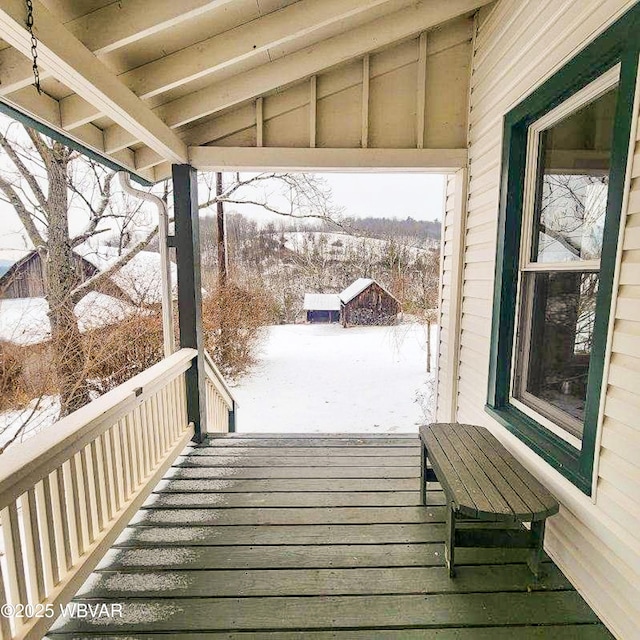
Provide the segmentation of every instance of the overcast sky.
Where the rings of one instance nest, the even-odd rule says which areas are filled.
[[[403,219],[409,217],[419,220],[441,219],[444,194],[444,176],[424,173],[404,174],[397,173],[383,174],[364,173],[352,174],[321,174],[331,186],[334,203],[345,208],[345,214],[357,217],[395,217]]]
[[[325,179],[331,189],[333,204],[343,209],[344,217],[383,217],[404,219],[410,217],[419,220],[428,220],[441,219],[444,205],[444,175],[417,173],[408,174],[404,173],[320,173],[315,174]],[[268,213],[257,207],[230,205],[228,210],[233,210],[257,220],[278,220],[278,215]]]
[[[444,176],[424,173],[389,173],[385,174],[371,173],[321,174],[331,188],[334,205],[344,209],[343,215],[357,217],[394,217],[402,219],[409,217],[419,220],[429,220],[440,219],[443,208],[444,188]],[[24,242],[22,238],[25,234],[18,219],[10,206],[0,202],[0,248],[24,248]],[[268,220],[271,215],[262,210],[253,210],[235,205],[234,209],[256,219]]]

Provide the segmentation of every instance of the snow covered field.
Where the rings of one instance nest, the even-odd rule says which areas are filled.
[[[250,376],[243,378],[233,391],[238,403],[238,432],[414,432],[425,420],[424,411],[417,399],[417,394],[426,394],[428,375],[426,371],[426,328],[418,324],[405,324],[389,327],[357,327],[345,329],[338,325],[276,325],[269,328],[260,363]],[[432,352],[435,352],[437,329],[432,327]]]

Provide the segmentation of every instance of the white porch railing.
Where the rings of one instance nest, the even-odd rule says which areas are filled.
[[[4,550],[0,570],[0,614],[0,638],[5,639],[40,638],[59,615],[61,606],[69,601],[135,513],[168,468],[193,436],[193,424],[188,424],[184,375],[197,353],[194,349],[182,349],[29,440],[12,448],[0,458],[0,504]]]
[[[204,366],[205,370],[206,405],[206,421],[207,431],[211,433],[223,433],[235,431],[237,412],[237,405],[230,390],[221,373],[209,355],[205,352]]]

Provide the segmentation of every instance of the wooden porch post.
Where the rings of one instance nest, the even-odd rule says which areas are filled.
[[[199,354],[186,374],[188,420],[195,425],[195,440],[201,442],[206,431],[204,355],[201,314],[202,310],[197,180],[197,171],[190,165],[181,164],[172,166],[175,227],[175,241],[177,268],[179,326],[179,336],[180,348],[196,348]]]

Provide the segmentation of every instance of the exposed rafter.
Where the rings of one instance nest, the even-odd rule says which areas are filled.
[[[295,40],[350,17],[363,13],[379,5],[389,4],[389,0],[305,0],[300,0],[294,4],[169,55],[124,74],[122,78],[123,82],[142,98],[148,98],[253,57],[257,57],[270,49]],[[393,5],[409,4],[411,0],[394,0]]]
[[[436,3],[426,0],[422,0],[411,7],[393,13],[294,53],[188,95],[161,106],[155,110],[169,126],[177,127],[251,99],[260,95],[318,73],[327,68],[364,55],[369,52],[387,46],[392,43],[415,35],[434,26],[475,9],[484,4],[488,4],[491,0],[451,0]]]
[[[120,0],[88,14],[64,24],[65,28],[96,55],[101,55],[118,49],[150,35],[175,27],[181,23],[227,4],[233,0],[152,0],[152,4],[147,0]],[[7,95],[29,85],[32,81],[31,63],[14,48],[6,48],[0,52],[0,69],[2,69],[2,83],[0,87],[0,95]],[[53,72],[44,68],[41,74],[43,78],[51,76]]]
[[[45,8],[39,0],[34,0],[35,29],[38,40],[38,54],[43,67],[55,70],[57,78],[72,90],[116,122],[138,140],[143,142],[162,156],[174,162],[184,162],[186,158],[186,146],[174,132],[136,96],[120,82],[114,74],[107,68]],[[4,0],[0,8],[0,27],[4,40],[26,55],[30,55],[31,39],[24,22],[24,5],[21,0]]]
[[[365,12],[377,6],[391,3],[393,7],[410,4],[410,0],[324,0],[320,3],[315,0],[300,0],[294,4],[225,32],[132,70],[119,76],[123,83],[142,99],[147,99],[198,79],[220,70],[251,59],[261,59],[271,48],[278,47],[348,18]],[[65,129],[72,129],[96,118],[99,114],[94,107],[76,96],[69,96],[61,101],[62,122]]]
[[[429,0],[422,0],[414,5],[368,23],[359,27],[245,72],[158,107],[154,111],[171,127],[178,127],[250,100],[258,96],[311,76],[329,68],[387,46],[393,43],[416,35],[437,25],[474,10],[480,6],[487,4],[492,0],[449,0],[435,3]],[[116,125],[106,130],[105,141],[107,148],[122,148],[136,142]]]

